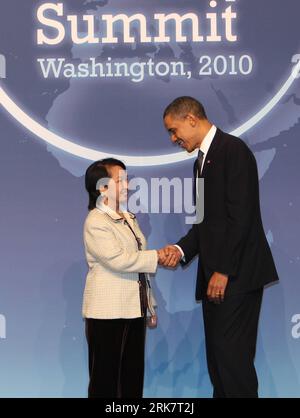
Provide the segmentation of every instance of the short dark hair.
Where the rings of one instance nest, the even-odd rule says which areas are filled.
[[[101,193],[96,188],[98,181],[105,178],[111,177],[109,172],[108,167],[117,166],[121,167],[122,169],[126,170],[125,164],[121,161],[114,158],[104,158],[106,159],[96,161],[87,168],[85,175],[85,186],[89,196],[89,200],[88,209],[91,210],[95,208],[97,200]]]
[[[191,97],[187,96],[181,96],[172,101],[166,108],[163,115],[163,119],[168,115],[172,115],[178,118],[184,118],[189,112],[200,119],[207,119],[206,113],[203,105],[197,100]]]

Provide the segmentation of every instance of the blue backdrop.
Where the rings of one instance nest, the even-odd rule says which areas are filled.
[[[153,177],[192,177],[192,161],[179,155],[176,162],[158,165],[160,155],[175,153],[162,124],[162,111],[170,101],[180,95],[193,95],[204,103],[210,120],[227,132],[237,131],[255,154],[259,166],[261,209],[265,228],[281,281],[265,291],[260,323],[256,363],[260,384],[260,397],[298,397],[300,393],[300,308],[299,304],[300,228],[299,164],[300,150],[300,97],[298,68],[291,72],[299,60],[299,3],[294,0],[221,0],[215,1],[173,0],[68,0],[60,3],[28,0],[2,0],[0,20],[0,143],[1,218],[0,251],[0,397],[85,397],[87,393],[87,353],[81,309],[82,294],[87,270],[82,243],[82,227],[87,211],[87,198],[84,188],[84,171],[91,162],[84,153],[88,148],[94,157],[98,152],[126,156],[130,176]],[[196,262],[187,269],[174,271],[159,269],[154,284],[158,304],[159,327],[148,332],[145,396],[162,397],[208,397],[212,392],[206,365],[201,306],[194,302]],[[151,248],[159,248],[178,239],[187,229],[183,214],[142,214],[137,215]],[[83,15],[95,16],[94,34],[90,25],[90,42],[80,43],[71,32],[67,15],[78,16],[78,37],[84,38],[87,33],[87,21],[82,20]],[[112,18],[121,13],[129,18],[138,13],[140,18],[130,23],[131,42],[126,37],[126,27],[121,20],[112,24]],[[109,39],[105,24],[110,18],[116,40]],[[92,71],[93,62],[103,64],[102,75]],[[162,16],[177,13],[177,30],[173,16],[165,23]],[[145,22],[148,40],[144,42],[140,22]],[[114,63],[125,63],[128,69],[116,70]],[[41,32],[45,39],[52,40],[53,45],[41,44]],[[159,22],[165,27],[167,40],[159,30]],[[179,63],[176,71],[172,70],[174,63]],[[180,21],[187,12],[192,15]]]

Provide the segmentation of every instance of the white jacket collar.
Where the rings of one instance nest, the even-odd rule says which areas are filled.
[[[101,201],[99,202],[97,202],[96,207],[98,210],[105,213],[111,218],[115,221],[118,221],[123,220],[123,217],[122,217],[116,212],[107,205],[106,205]],[[136,216],[132,213],[128,211],[124,210],[123,213],[125,218],[130,217],[128,218],[134,219]]]

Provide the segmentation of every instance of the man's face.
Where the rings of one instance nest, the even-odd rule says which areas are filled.
[[[188,152],[193,152],[197,147],[198,145],[196,125],[195,117],[188,115],[184,118],[177,118],[169,114],[164,118],[164,124],[168,132],[169,132],[171,141],[187,151]]]

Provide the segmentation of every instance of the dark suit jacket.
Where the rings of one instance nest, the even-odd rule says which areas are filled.
[[[195,256],[199,255],[196,291],[196,299],[200,300],[206,292],[208,282],[214,271],[229,275],[229,280],[225,295],[248,292],[262,287],[268,283],[279,280],[269,246],[264,233],[261,217],[259,198],[259,182],[256,161],[254,155],[243,141],[218,129],[207,154],[201,175],[204,179],[204,219],[202,223],[193,225],[187,234],[177,243],[185,253],[185,263],[189,263]],[[195,174],[196,164],[193,169]]]

